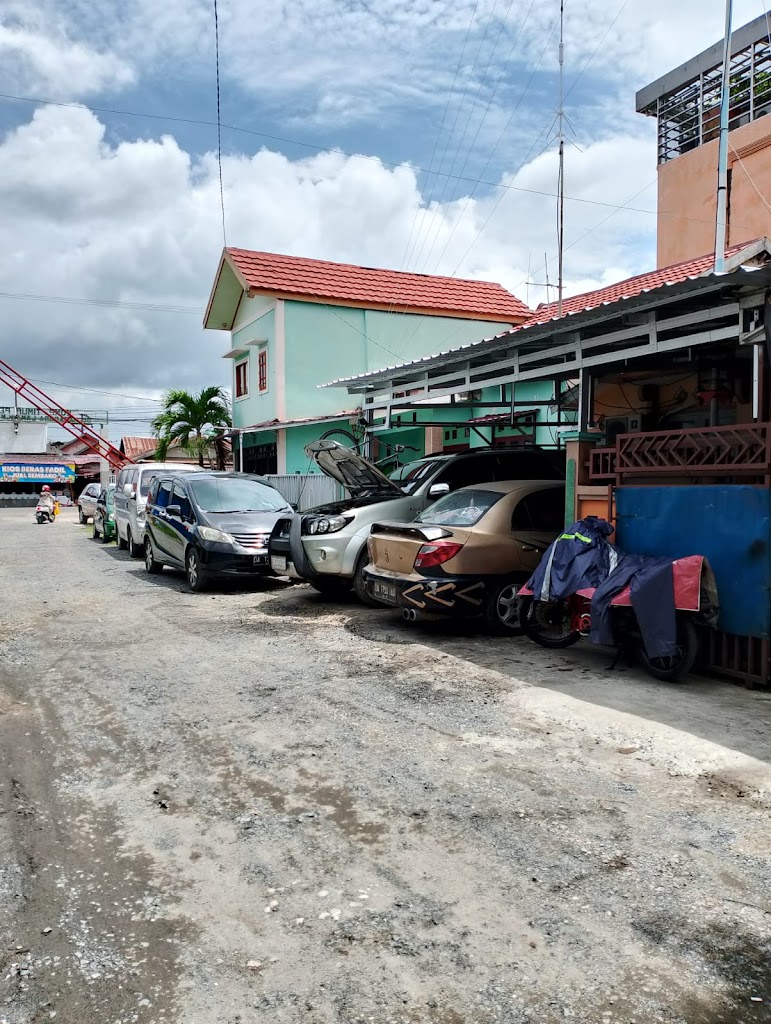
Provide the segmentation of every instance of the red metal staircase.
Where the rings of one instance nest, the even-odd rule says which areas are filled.
[[[36,386],[0,358],[0,383],[5,385],[74,437],[87,445],[90,451],[107,460],[111,467],[117,471],[124,465],[133,461],[124,455],[91,427],[73,413],[57,403]]]

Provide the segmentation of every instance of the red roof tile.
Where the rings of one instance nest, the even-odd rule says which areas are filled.
[[[563,316],[585,311],[623,299],[635,297],[663,285],[681,283],[712,271],[714,264],[714,254],[709,254],[701,257],[662,268],[629,278],[612,285],[589,292],[563,299],[562,308]],[[543,323],[558,317],[558,302],[540,305],[526,326]],[[736,255],[749,247],[753,242],[744,242],[726,250],[726,258]]]
[[[150,452],[154,452],[157,445],[156,439],[149,437],[124,436],[121,440],[120,449],[129,459],[133,460]]]
[[[341,302],[345,301],[404,309],[435,310],[448,314],[458,313],[483,319],[517,324],[531,316],[531,309],[497,283],[379,269],[242,249],[228,248],[224,252],[251,289],[273,293],[285,293]]]

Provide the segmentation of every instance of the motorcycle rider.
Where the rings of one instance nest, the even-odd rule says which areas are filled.
[[[52,522],[54,518],[54,500],[50,486],[46,484],[41,489],[41,494],[39,495],[38,508],[44,510],[48,515]]]

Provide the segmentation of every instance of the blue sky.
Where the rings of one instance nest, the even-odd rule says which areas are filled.
[[[555,255],[553,116],[557,105],[557,0],[219,0],[222,121],[249,131],[222,130],[227,243],[322,258],[498,280],[535,304],[545,293],[523,283]],[[84,298],[84,305],[1,298],[5,326],[2,356],[34,377],[138,397],[155,397],[167,386],[199,387],[225,378],[225,338],[200,327],[204,307],[222,243],[215,128],[168,119],[216,120],[213,5],[203,0],[142,0],[93,3],[6,0],[0,12],[0,94],[57,100],[64,106],[0,100],[0,292]],[[650,268],[655,258],[655,125],[634,112],[635,90],[720,38],[724,0],[565,0],[567,110],[576,133],[567,154],[566,285],[575,292]],[[70,389],[56,390],[60,400],[133,409],[138,404]],[[765,0],[735,0],[736,26],[762,14]],[[93,300],[178,308],[177,312],[93,304]],[[89,111],[88,106],[159,115],[152,118]]]

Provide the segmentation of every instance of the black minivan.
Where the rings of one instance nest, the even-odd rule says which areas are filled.
[[[259,476],[228,472],[171,473],[167,471],[154,479],[148,495],[144,546],[145,568],[150,575],[160,573],[165,566],[184,569],[190,590],[202,591],[214,577],[258,577],[272,574],[268,554],[268,539],[275,523],[280,516],[292,511],[291,507],[275,488]]]

